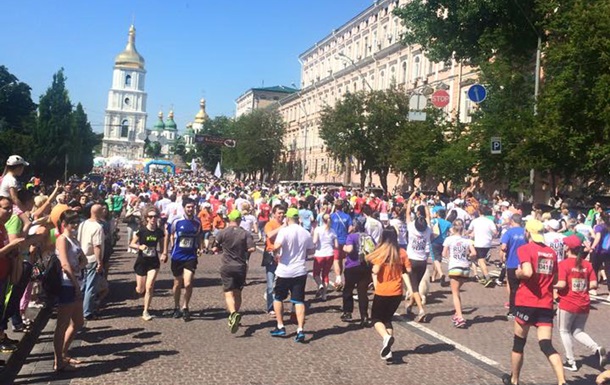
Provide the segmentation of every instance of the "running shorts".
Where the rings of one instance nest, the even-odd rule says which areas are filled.
[[[246,266],[229,266],[223,265],[220,269],[220,274],[224,292],[227,292],[235,290],[242,290],[245,284],[246,280],[246,276],[247,270]]]
[[[375,294],[373,300],[371,312],[371,318],[373,323],[378,322],[383,323],[386,329],[392,329],[392,319],[401,302],[403,299],[403,295],[393,296],[382,296]]]
[[[481,247],[475,247],[476,252],[476,256],[477,260],[480,259],[485,259],[489,255],[490,249],[489,247],[479,248]]]
[[[137,276],[146,276],[150,270],[155,270],[160,268],[160,261],[158,257],[146,257],[139,255],[134,264],[134,270]]]
[[[276,277],[274,292],[274,301],[281,301],[285,300],[288,296],[289,291],[291,296],[290,301],[296,304],[304,304],[305,290],[306,285],[307,275],[303,275],[301,276],[288,278]]]
[[[454,278],[469,278],[470,274],[470,269],[468,268],[459,267],[455,267],[448,270],[448,276]]]
[[[538,327],[541,326],[552,326],[553,324],[554,313],[553,309],[539,308],[523,306],[515,306],[515,313],[514,313],[516,322],[522,325],[530,325]]]
[[[419,287],[421,280],[422,280],[427,268],[427,261],[414,260],[410,260],[412,269],[409,275],[413,291],[415,292],[419,292]]]
[[[181,277],[185,269],[190,271],[194,273],[196,270],[198,261],[196,258],[193,259],[182,261],[171,260],[171,270],[174,277]]]

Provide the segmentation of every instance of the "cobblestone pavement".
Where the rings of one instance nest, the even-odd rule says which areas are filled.
[[[57,374],[52,373],[52,334],[55,320],[49,322],[15,380],[16,384],[179,384],[333,384],[501,384],[500,375],[508,371],[510,350],[512,345],[512,323],[505,319],[506,289],[499,287],[486,289],[474,282],[465,285],[462,299],[466,308],[468,329],[458,330],[451,325],[452,306],[449,289],[432,284],[427,308],[432,317],[428,324],[415,324],[396,316],[396,342],[393,347],[398,364],[388,366],[379,357],[381,341],[374,331],[339,321],[340,297],[334,292],[326,303],[313,300],[314,283],[308,282],[309,306],[306,325],[307,343],[299,345],[293,341],[295,323],[287,322],[288,338],[280,339],[271,338],[268,332],[275,324],[263,311],[264,271],[260,266],[261,254],[252,255],[248,283],[244,290],[242,328],[234,335],[229,333],[219,277],[220,256],[206,256],[200,259],[191,308],[195,317],[188,323],[161,315],[173,306],[169,265],[162,266],[153,301],[154,321],[146,322],[141,319],[141,301],[134,296],[133,254],[125,254],[124,232],[118,251],[114,256],[110,277],[112,293],[100,320],[89,322],[70,353],[86,362],[75,373]],[[522,381],[529,384],[552,384],[554,377],[532,334],[527,346]],[[610,311],[608,304],[598,304],[590,317],[587,330],[598,342],[610,347],[610,333],[606,332]],[[575,374],[567,373],[569,383],[583,384],[592,383],[598,370],[593,360],[582,347],[576,346],[577,359],[583,359],[583,367]],[[563,353],[557,331],[553,341],[559,352]]]

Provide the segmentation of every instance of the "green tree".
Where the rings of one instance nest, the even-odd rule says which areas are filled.
[[[145,152],[147,156],[151,158],[156,159],[160,158],[161,156],[162,147],[160,143],[156,141],[149,141],[149,142],[145,144]]]
[[[208,145],[201,143],[197,143],[193,157],[201,160],[203,167],[207,170],[211,172],[215,171],[216,166],[221,160],[221,154],[222,148],[219,146]],[[230,134],[233,121],[231,118],[224,116],[218,116],[214,118],[206,120],[202,130],[199,134],[220,137],[226,137]]]
[[[70,136],[71,145],[68,152],[69,162],[69,172],[72,174],[82,175],[90,171],[93,166],[93,154],[95,146],[98,144],[98,137],[93,131],[83,107],[81,103],[78,103],[72,115],[72,132]]]

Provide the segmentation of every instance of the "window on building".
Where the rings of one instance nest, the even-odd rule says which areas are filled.
[[[132,82],[132,78],[131,75],[126,75],[125,80],[125,85],[126,87],[130,87]]]
[[[123,138],[127,138],[129,133],[129,123],[127,119],[126,119],[122,121],[121,126],[121,135],[119,135]]]
[[[421,64],[420,62],[421,60],[419,56],[416,56],[414,59],[414,65],[413,76],[413,80],[415,80],[420,77],[420,68]]]
[[[364,55],[362,56],[368,56],[369,52],[370,49],[368,36],[364,38]]]
[[[124,100],[124,104],[127,106],[131,105],[130,104],[130,100],[127,96]]]
[[[434,72],[434,62],[430,60],[429,63],[428,74],[433,74]]]
[[[407,70],[408,70],[407,62],[406,61],[402,63],[402,72],[401,79],[402,83],[406,83],[408,78],[408,74]]]
[[[386,88],[386,82],[385,75],[385,71],[381,71],[380,74],[380,89],[382,90]]]

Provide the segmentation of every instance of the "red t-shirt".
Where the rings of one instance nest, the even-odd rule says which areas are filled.
[[[597,281],[596,276],[591,264],[587,260],[582,260],[580,269],[576,269],[576,258],[568,258],[559,263],[558,272],[558,281],[566,281],[567,285],[566,288],[558,292],[560,299],[559,308],[572,313],[588,313],[590,309],[590,305],[589,286],[591,281]]]
[[[558,270],[556,252],[551,248],[546,245],[530,242],[516,249],[520,265],[527,262],[532,264],[533,274],[529,279],[521,281],[516,293],[515,302],[516,306],[521,306],[550,309],[553,309],[553,285],[554,277]]]
[[[262,221],[264,222],[269,221],[270,214],[271,208],[269,204],[265,203],[261,203],[259,206],[259,210],[258,221]]]

